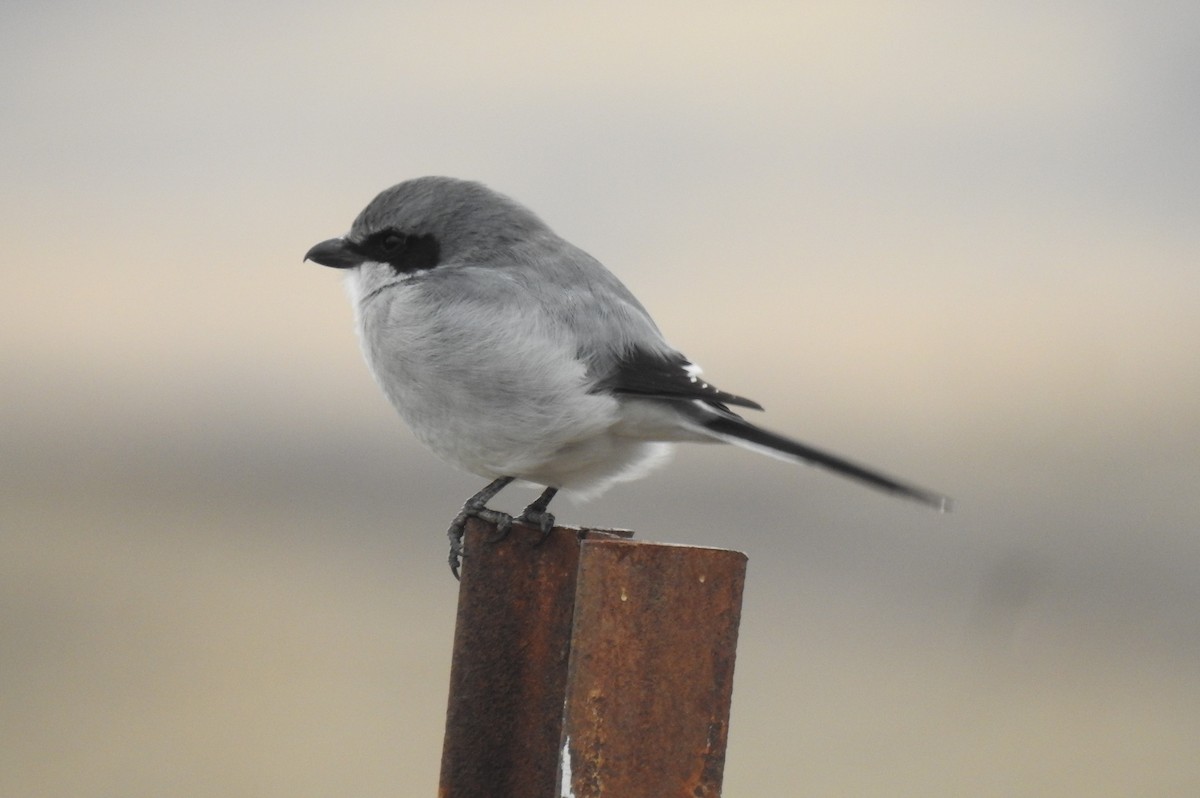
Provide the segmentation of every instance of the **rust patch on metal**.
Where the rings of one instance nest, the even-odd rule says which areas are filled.
[[[666,798],[673,796],[700,798],[719,795],[723,773],[736,643],[746,563],[744,554],[724,550],[647,544],[616,540],[584,541],[581,551],[563,731],[571,761],[572,790],[575,797]]]
[[[459,595],[439,793],[443,798],[518,797],[557,796],[556,776],[579,551],[581,537],[609,537],[601,531],[556,528],[544,542],[535,546],[541,533],[517,524],[506,539],[491,543],[495,528],[472,518],[466,527],[464,560]]]

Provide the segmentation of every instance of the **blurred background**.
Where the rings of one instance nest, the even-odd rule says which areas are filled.
[[[445,525],[482,480],[454,471],[420,448],[383,399],[362,363],[338,273],[300,261],[311,244],[342,232],[375,192],[410,176],[444,174],[481,180],[518,199],[617,272],[715,384],[763,402],[766,425],[956,497],[956,512],[943,516],[830,476],[725,447],[683,447],[669,467],[585,505],[557,504],[560,521],[634,528],[642,539],[738,548],[750,557],[726,774],[725,795],[957,796],[1179,795],[1200,793],[1200,53],[1195,2],[910,3],[269,3],[16,2],[0,6],[0,227],[5,272],[0,317],[0,794],[15,796],[375,796],[436,794],[457,586],[445,568]],[[515,489],[496,505],[516,511],[534,495]]]

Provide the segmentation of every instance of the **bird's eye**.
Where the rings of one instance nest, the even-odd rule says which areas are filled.
[[[387,234],[380,239],[378,245],[380,249],[384,254],[391,255],[397,253],[404,246],[405,238],[401,234],[393,232]]]

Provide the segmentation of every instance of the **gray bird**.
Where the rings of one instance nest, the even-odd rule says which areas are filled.
[[[472,516],[495,524],[503,537],[515,519],[485,505],[514,479],[546,488],[517,519],[548,534],[555,523],[547,505],[559,490],[583,498],[597,495],[614,483],[638,478],[663,460],[673,442],[728,442],[790,461],[815,464],[880,489],[946,510],[947,497],[904,483],[821,450],[755,426],[729,408],[763,409],[756,402],[718,389],[700,378],[700,369],[667,342],[643,306],[603,264],[557,235],[527,208],[481,184],[444,177],[424,177],[403,182],[380,193],[361,212],[346,235],[314,245],[304,259],[346,271],[361,343],[368,365],[385,394],[420,441],[447,462],[492,481],[465,503],[449,528],[451,568],[457,578],[465,523]]]

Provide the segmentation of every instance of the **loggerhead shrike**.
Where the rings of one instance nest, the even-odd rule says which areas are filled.
[[[662,461],[672,442],[728,442],[790,461],[815,464],[881,489],[945,510],[947,499],[751,424],[729,407],[763,409],[756,402],[718,389],[700,377],[700,369],[668,344],[645,309],[624,285],[598,261],[558,236],[530,210],[481,184],[443,177],[425,177],[406,181],[382,192],[360,213],[347,234],[314,245],[304,259],[346,271],[362,347],[374,378],[419,440],[447,462],[493,481],[466,502],[449,527],[451,570],[458,576],[465,522],[473,516],[495,524],[503,537],[515,519],[485,505],[514,479],[546,487],[516,520],[549,533],[555,520],[546,507],[559,490],[584,498],[597,495],[616,482],[637,478]]]

